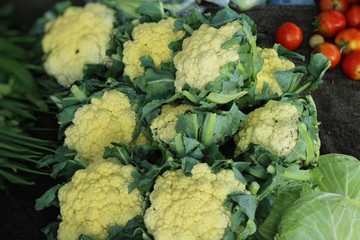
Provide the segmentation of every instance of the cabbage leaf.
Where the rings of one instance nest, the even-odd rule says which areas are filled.
[[[279,232],[275,237],[276,240],[284,240],[289,239],[293,240],[314,239],[357,239],[360,235],[360,199],[350,199],[338,194],[322,192],[315,192],[299,199],[290,207],[286,211],[283,216],[278,228]]]
[[[310,171],[311,179],[310,185],[304,184],[304,187],[294,192],[289,191],[285,191],[277,196],[275,201],[268,216],[260,226],[256,234],[258,239],[275,239],[280,240],[293,239],[357,239],[360,234],[360,192],[360,161],[355,157],[343,154],[335,153],[329,153],[319,157],[317,166]]]
[[[323,155],[319,157],[319,166],[312,171],[320,171],[323,177],[318,187],[321,191],[340,194],[345,197],[356,199],[360,199],[360,161],[354,157],[348,155],[331,153],[333,154],[329,154]]]

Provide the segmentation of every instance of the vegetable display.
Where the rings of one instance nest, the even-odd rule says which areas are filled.
[[[276,235],[275,239],[296,239],[309,238],[313,239],[322,238],[330,238],[328,239],[343,238],[355,239],[360,230],[356,227],[359,214],[359,205],[360,203],[358,182],[360,181],[359,174],[359,160],[350,156],[339,154],[327,154],[319,157],[319,163],[318,167],[312,170],[312,174],[321,176],[316,190],[304,193],[300,193],[300,197],[290,206],[284,212],[278,227],[279,232]],[[318,219],[333,219],[330,221],[322,221]]]
[[[125,94],[115,90],[109,90],[104,92],[100,98],[92,97],[91,102],[80,107],[75,111],[73,120],[71,125],[67,127],[64,133],[65,137],[64,141],[64,145],[77,152],[78,157],[89,163],[102,158],[103,150],[106,146],[110,146],[110,142],[122,142],[130,145],[136,125],[135,107],[133,108],[129,99]]]
[[[344,57],[342,63],[341,68],[345,75],[354,80],[360,80],[360,52],[353,52],[355,53],[351,53]]]
[[[324,75],[332,63],[322,53],[313,53],[309,59],[277,43],[270,47],[258,46],[256,25],[250,17],[227,6],[206,14],[199,7],[174,9],[167,2],[135,1],[128,5],[119,0],[98,0],[76,7],[68,3],[59,4],[36,22],[33,31],[41,47],[43,71],[39,80],[48,91],[46,95],[56,109],[58,143],[55,150],[38,161],[38,168],[50,176],[57,183],[36,199],[35,210],[40,211],[50,207],[57,211],[58,217],[41,230],[47,239],[88,240],[143,239],[147,240],[178,239],[264,239],[341,238],[356,239],[359,229],[349,227],[356,223],[360,210],[358,189],[360,162],[351,156],[336,154],[320,155],[319,123],[316,106],[311,94],[320,86]],[[347,223],[340,226],[330,219],[338,219]],[[314,230],[307,227],[315,224],[319,227]],[[304,214],[313,216],[305,219]]]
[[[301,28],[294,23],[292,22],[285,22],[279,27],[275,33],[275,42],[279,43],[280,44],[286,48],[292,51],[296,50],[301,44],[303,40],[303,34]]]
[[[313,48],[314,48],[321,43],[325,41],[324,37],[322,35],[318,34],[313,34],[309,39],[309,41],[308,42],[310,47]]]
[[[343,55],[345,55],[351,52],[360,52],[360,30],[355,28],[346,28],[339,32],[336,36],[334,40],[335,43],[341,51]]]
[[[223,204],[229,194],[241,192],[246,193],[245,185],[236,179],[235,174],[231,169],[224,169],[217,173],[212,173],[211,169],[206,163],[199,163],[192,168],[191,172],[191,176],[185,176],[182,170],[170,171],[166,171],[156,181],[153,192],[151,192],[150,197],[151,206],[146,210],[144,217],[144,221],[149,233],[154,236],[154,239],[167,239],[171,238],[180,239],[202,239],[204,235],[208,238],[215,239],[219,239],[223,238],[225,230],[230,231],[234,231],[230,229],[231,221],[231,211]]]
[[[341,59],[341,53],[339,49],[334,43],[328,42],[322,42],[315,47],[313,51],[316,53],[322,53],[326,58],[330,60],[331,64],[330,69],[331,69],[335,67],[340,63]]]
[[[358,80],[356,71],[360,66],[356,61],[345,60],[346,55],[353,52],[355,53],[360,52],[360,28],[359,30],[360,8],[359,1],[337,0],[325,0],[320,2],[320,12],[316,17],[314,22],[313,22],[315,34],[310,37],[309,42],[310,47],[314,49],[314,52],[322,52],[332,63],[330,68],[334,68],[338,65],[341,66],[341,69],[345,76],[352,80]],[[347,66],[349,61],[351,66]],[[352,60],[354,57],[350,57]]]
[[[344,14],[339,11],[335,10],[330,10],[322,12],[318,15],[318,16],[315,23],[316,32],[327,38],[333,37],[340,31],[346,27],[346,19],[344,15]]]
[[[344,13],[347,9],[348,9],[349,5],[348,1],[338,0],[320,0],[319,6],[321,11],[333,10],[337,10]]]
[[[295,100],[284,98],[278,101],[270,100],[263,106],[257,108],[248,114],[248,118],[239,129],[238,133],[234,136],[236,145],[234,154],[237,156],[245,153],[248,154],[251,152],[250,145],[262,148],[279,158],[288,163],[295,162],[299,162],[305,166],[312,164],[319,157],[320,141],[318,137],[318,125],[315,106],[312,99],[309,97],[305,99],[296,98]]]
[[[143,74],[144,70],[141,66],[140,57],[145,56],[151,57],[156,67],[159,68],[162,63],[170,62],[173,51],[167,46],[172,42],[181,39],[185,33],[183,30],[176,30],[174,26],[175,19],[170,17],[155,23],[144,23],[134,27],[132,33],[132,39],[124,43],[123,60],[125,65],[124,72],[131,80]],[[154,38],[159,39],[159,41],[153,41]]]
[[[347,20],[348,25],[349,27],[353,27],[359,29],[360,29],[360,5],[352,5],[348,10],[345,15]]]
[[[87,4],[84,8],[76,7],[71,7],[66,10],[62,16],[57,19],[46,24],[46,34],[42,40],[42,48],[47,56],[44,65],[45,70],[49,75],[53,75],[61,85],[68,87],[73,83],[82,79],[82,69],[85,64],[97,64],[99,63],[110,64],[110,59],[106,54],[107,46],[110,40],[113,27],[114,18],[112,10],[101,4]],[[79,25],[77,20],[85,25]]]
[[[60,188],[58,195],[61,212],[62,220],[59,226],[57,239],[77,239],[81,234],[98,239],[104,239],[107,235],[107,230],[102,226],[124,225],[136,216],[143,214],[145,203],[142,196],[138,190],[135,190],[130,193],[128,191],[128,184],[133,181],[132,172],[137,170],[130,165],[124,166],[115,161],[98,161],[95,163],[91,164],[85,169],[77,171],[72,178],[72,180]],[[74,207],[78,211],[73,211]]]

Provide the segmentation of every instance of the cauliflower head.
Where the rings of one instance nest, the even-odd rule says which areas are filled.
[[[202,24],[199,29],[194,31],[190,37],[184,39],[181,51],[174,56],[174,62],[177,72],[176,71],[175,87],[177,92],[181,92],[182,88],[186,85],[198,90],[204,90],[206,85],[220,75],[220,69],[227,64],[239,60],[239,55],[236,47],[231,47],[227,49],[222,49],[222,44],[231,39],[235,33],[241,29],[242,25],[237,21],[232,21],[219,28],[212,27],[206,24]]]
[[[111,64],[111,58],[105,54],[108,48],[108,44],[112,38],[113,32],[113,27],[115,19],[113,10],[105,6],[98,3],[89,3],[82,7],[78,7],[72,6],[67,9],[64,14],[53,21],[49,22],[46,27],[46,33],[42,40],[42,46],[43,50],[46,55],[46,59],[44,63],[44,67],[47,73],[55,77],[61,86],[68,87],[78,80],[82,80],[83,76],[83,67],[87,64],[103,64],[107,65]]]
[[[168,104],[166,104],[162,106],[161,110],[161,114],[156,117],[152,122],[150,126],[151,131],[154,139],[159,140],[165,143],[170,143],[172,139],[176,136],[176,124],[178,119],[177,116],[179,114],[183,114],[187,111],[193,108],[193,106],[185,104],[182,104],[175,106]]]
[[[72,123],[65,131],[65,137],[64,144],[69,148],[75,150],[80,158],[88,163],[95,161],[102,158],[106,146],[111,146],[111,142],[121,142],[129,145],[133,139],[133,134],[136,127],[136,114],[127,95],[116,90],[108,90],[99,98],[93,97],[90,103],[82,106],[76,110]]]
[[[131,165],[122,165],[115,161],[107,160],[109,161],[100,160],[91,164],[85,169],[76,171],[71,180],[60,188],[58,194],[61,217],[61,220],[58,231],[58,240],[74,240],[78,239],[79,235],[83,234],[96,239],[104,239],[108,234],[108,228],[116,225],[123,226],[130,220],[136,216],[143,214],[145,204],[143,197],[137,189],[129,193],[128,190],[128,184],[133,181],[132,173],[136,169]]]
[[[195,240],[206,239],[222,239],[225,229],[230,225],[231,212],[224,206],[224,202],[230,193],[241,191],[245,191],[245,185],[237,180],[232,170],[228,169],[224,169],[217,173],[212,173],[210,167],[204,163],[199,163],[192,168],[191,172],[191,176],[185,176],[182,170],[171,171],[167,171],[161,176],[159,176],[150,195],[151,206],[146,210],[144,217],[145,224],[149,233],[153,235],[156,240],[180,239]]]
[[[234,140],[236,144],[235,157],[246,151],[251,143],[258,145],[266,149],[272,153],[280,157],[286,157],[294,150],[298,137],[298,125],[301,114],[296,107],[290,102],[283,103],[275,100],[270,100],[262,107],[256,109],[248,114],[248,120],[240,128],[238,132],[234,137]]]
[[[174,26],[175,19],[170,17],[157,22],[149,22],[143,23],[135,27],[132,32],[132,36],[133,40],[130,40],[124,43],[123,57],[123,61],[125,65],[124,74],[128,76],[132,80],[137,77],[142,75],[145,71],[141,65],[140,57],[145,56],[150,56],[153,60],[156,67],[159,67],[163,63],[170,62],[172,59],[172,50],[167,46],[173,41],[179,40],[185,35],[185,31],[181,30],[177,31]]]
[[[271,93],[279,95],[279,96],[283,94],[281,88],[275,79],[275,75],[276,71],[282,71],[289,70],[295,67],[295,64],[289,60],[280,58],[277,53],[275,49],[269,48],[258,48],[264,61],[262,69],[258,72],[257,76],[257,80],[255,92],[257,94],[261,94],[264,84],[266,83],[269,85]]]

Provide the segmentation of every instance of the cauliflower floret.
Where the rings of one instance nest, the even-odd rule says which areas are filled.
[[[275,78],[275,71],[282,71],[289,70],[295,67],[295,64],[289,60],[280,58],[277,53],[275,49],[269,48],[263,48],[265,49],[258,48],[264,60],[262,69],[258,72],[257,77],[257,81],[255,93],[258,94],[262,93],[263,86],[266,82],[269,85],[271,93],[282,95],[282,91],[280,87]]]
[[[234,136],[235,144],[236,142],[235,156],[239,155],[247,149],[251,143],[258,145],[266,149],[272,153],[280,157],[286,157],[292,152],[297,142],[298,134],[298,126],[300,115],[301,115],[296,106],[289,102],[283,103],[274,100],[270,100],[262,107],[256,109],[252,112],[248,114],[248,120],[241,127],[238,133]]]
[[[122,142],[130,145],[136,125],[136,120],[135,113],[127,96],[123,93],[116,90],[110,90],[104,92],[103,96],[99,98],[92,98],[91,103],[84,105],[76,110],[72,123],[65,131],[65,138],[64,142],[67,147],[76,150],[79,157],[89,163],[102,158],[106,146],[111,146],[111,142]]]
[[[240,57],[235,46],[227,49],[222,49],[222,44],[231,39],[235,33],[241,29],[241,25],[237,20],[226,24],[218,29],[205,24],[201,25],[199,29],[194,31],[190,37],[184,39],[182,49],[182,50],[174,56],[174,63],[177,70],[175,82],[176,91],[180,93],[182,89],[186,84],[193,88],[200,90],[204,90],[206,85],[218,76],[219,76],[221,67],[231,62],[237,61]]]
[[[145,56],[150,56],[153,60],[156,67],[159,67],[163,63],[170,62],[172,58],[172,50],[167,46],[173,41],[179,40],[184,36],[185,32],[181,30],[176,31],[174,27],[175,19],[170,17],[166,19],[163,19],[157,23],[151,22],[141,24],[135,27],[132,32],[133,41],[130,40],[124,43],[123,60],[125,65],[124,74],[130,77],[131,80],[143,74],[145,70],[141,66],[140,57]]]
[[[236,179],[233,171],[229,169],[224,169],[216,174],[211,172],[211,168],[206,163],[199,163],[192,168],[191,176],[185,176],[182,170],[171,171],[167,171],[156,180],[153,191],[150,195],[151,206],[146,211],[144,217],[145,224],[149,233],[153,235],[156,240],[180,239],[191,239],[195,240],[208,239],[222,239],[226,228],[230,225],[231,212],[224,206],[224,201],[230,193],[241,191],[245,191],[245,185],[240,182]]]
[[[155,140],[160,140],[165,143],[170,143],[172,139],[176,136],[176,124],[178,119],[177,116],[179,114],[183,114],[187,111],[193,108],[193,106],[185,104],[182,104],[175,106],[168,104],[162,106],[161,110],[161,114],[156,117],[152,122],[150,128],[153,136]]]
[[[78,239],[79,235],[83,234],[96,239],[104,239],[108,234],[108,228],[116,225],[123,226],[130,220],[136,216],[143,214],[145,206],[143,197],[137,189],[133,190],[130,194],[128,191],[128,184],[133,181],[132,173],[136,169],[130,165],[123,166],[114,160],[105,161],[101,160],[93,163],[84,169],[76,171],[71,180],[59,189],[58,196],[61,216],[61,220],[58,231],[58,240],[74,240]]]
[[[83,8],[72,6],[67,9],[64,14],[53,21],[49,22],[46,27],[46,33],[42,40],[42,47],[46,57],[44,67],[47,73],[53,76],[57,79],[58,83],[65,87],[68,87],[78,80],[82,80],[83,76],[83,68],[85,64],[110,64],[111,60],[105,53],[108,48],[108,44],[112,38],[113,26],[115,19],[113,10],[103,5],[96,3],[88,3]]]

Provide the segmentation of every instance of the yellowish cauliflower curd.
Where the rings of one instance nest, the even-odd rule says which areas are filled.
[[[133,181],[132,172],[136,169],[130,165],[123,166],[115,161],[105,161],[101,160],[93,163],[85,169],[76,171],[71,180],[59,189],[58,195],[61,215],[61,220],[58,231],[58,240],[77,240],[80,234],[86,235],[95,239],[104,239],[108,234],[108,228],[116,225],[123,226],[130,220],[138,215],[142,215],[144,210],[144,200],[137,188],[130,193],[128,191],[128,184]]]
[[[237,20],[226,24],[218,29],[205,24],[201,25],[199,29],[194,31],[190,37],[184,39],[181,51],[174,56],[174,63],[177,70],[175,82],[174,82],[177,92],[181,92],[182,88],[187,84],[192,88],[200,90],[204,90],[207,84],[215,79],[219,75],[221,67],[231,62],[236,61],[240,58],[236,48],[232,47],[228,49],[221,49],[222,44],[231,39],[235,33],[241,29],[241,25]]]
[[[179,114],[183,114],[187,111],[193,108],[193,106],[185,104],[181,104],[176,106],[173,106],[169,104],[166,104],[162,106],[160,115],[157,116],[152,122],[150,128],[154,139],[159,140],[165,143],[170,143],[172,139],[176,136],[176,124],[178,119],[177,116]]]
[[[262,107],[256,109],[248,115],[248,120],[241,127],[238,133],[234,136],[235,144],[236,142],[235,157],[246,151],[250,144],[251,143],[258,145],[264,148],[280,157],[287,157],[293,150],[296,144],[298,136],[298,126],[300,115],[300,113],[294,105],[290,103],[282,103],[274,100],[270,100]]]
[[[226,228],[230,225],[231,212],[224,206],[224,201],[230,193],[241,191],[245,191],[245,185],[237,180],[232,170],[224,169],[216,174],[212,173],[210,167],[204,163],[199,163],[192,168],[191,176],[185,176],[182,170],[171,171],[167,171],[156,180],[153,191],[150,195],[151,206],[146,211],[144,217],[145,224],[149,233],[153,235],[156,240],[210,240],[222,239]]]
[[[49,22],[46,26],[46,33],[42,40],[42,46],[43,50],[46,55],[46,59],[44,63],[44,67],[47,73],[55,77],[61,86],[68,87],[78,80],[82,80],[83,76],[83,68],[85,64],[111,64],[110,58],[105,54],[113,34],[113,24],[115,20],[114,13],[111,9],[98,3],[89,3],[82,7],[78,7],[72,6],[67,9],[64,14],[53,21]]]
[[[159,67],[163,63],[170,62],[172,59],[172,50],[167,46],[173,41],[179,40],[184,36],[185,32],[181,30],[176,31],[174,27],[175,19],[170,17],[156,23],[154,22],[143,23],[135,27],[132,32],[132,36],[133,40],[130,40],[124,43],[123,60],[125,65],[124,74],[128,76],[132,80],[137,77],[142,75],[145,71],[141,65],[140,57],[145,56],[150,56],[153,60],[156,67]]]
[[[103,96],[99,98],[92,98],[91,103],[84,105],[76,110],[72,123],[65,131],[65,138],[64,142],[67,147],[76,151],[79,157],[83,160],[89,163],[103,158],[104,150],[106,146],[111,146],[111,142],[121,142],[129,145],[132,140],[136,125],[136,120],[135,113],[127,96],[123,93],[116,90],[110,90],[104,92]]]
[[[265,49],[258,48],[264,60],[264,63],[262,68],[257,75],[257,81],[255,93],[259,95],[262,91],[264,84],[267,83],[270,88],[270,92],[273,94],[278,94],[279,96],[283,94],[281,88],[275,79],[275,75],[276,71],[282,71],[289,70],[295,67],[295,64],[289,60],[280,58],[277,53],[275,49],[269,48],[263,48]]]

